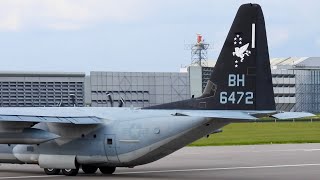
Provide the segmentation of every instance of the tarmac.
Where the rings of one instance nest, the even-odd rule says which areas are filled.
[[[42,169],[35,165],[21,165],[1,164],[0,169],[0,180],[5,179],[85,179],[192,179],[243,180],[268,180],[272,179],[291,180],[298,180],[305,179],[307,180],[320,179],[320,144],[290,144],[278,145],[274,144],[272,145],[258,145],[236,146],[200,147],[187,147],[180,150],[167,157],[153,163],[133,168],[118,168],[114,175],[102,175],[99,171],[93,175],[86,175],[80,170],[78,176],[72,177],[61,175],[51,176],[45,175]]]

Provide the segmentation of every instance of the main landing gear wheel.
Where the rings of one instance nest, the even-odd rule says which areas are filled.
[[[58,175],[60,173],[60,169],[48,168],[44,168],[44,172],[48,175]]]
[[[84,173],[88,174],[92,174],[96,173],[96,172],[98,168],[94,166],[82,165],[82,169]]]
[[[76,176],[78,174],[79,168],[75,169],[62,169],[62,173],[67,176]]]
[[[106,174],[113,174],[115,172],[116,168],[117,167],[99,167],[99,171],[100,169],[101,173]]]

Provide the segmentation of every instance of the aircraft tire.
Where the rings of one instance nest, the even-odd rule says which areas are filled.
[[[79,168],[75,169],[62,169],[62,173],[67,176],[76,176],[78,174],[79,170]]]
[[[82,169],[85,174],[92,174],[96,173],[96,172],[98,168],[94,166],[82,165]]]
[[[99,167],[99,171],[100,169],[101,173],[106,174],[113,174],[115,172],[116,168],[117,167]]]
[[[60,173],[60,169],[48,168],[44,168],[44,172],[48,175],[58,175]]]

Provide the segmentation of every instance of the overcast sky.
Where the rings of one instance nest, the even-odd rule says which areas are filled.
[[[238,8],[241,4],[249,1],[237,0],[0,0],[0,54],[1,66],[0,71],[70,71],[83,72],[98,71],[136,71],[177,72],[181,66],[191,64],[190,51],[186,49],[186,44],[194,43],[196,39],[196,33],[201,33],[207,42],[211,43],[213,48],[209,50],[209,59],[216,59]],[[260,3],[265,15],[269,45],[270,57],[287,57],[320,56],[320,0],[292,0],[288,1],[272,0],[251,1]]]

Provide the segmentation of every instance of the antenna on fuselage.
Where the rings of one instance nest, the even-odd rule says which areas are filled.
[[[124,103],[124,99],[121,97],[120,96],[119,105],[118,107],[123,107]]]
[[[71,104],[74,108],[75,107],[77,106],[76,101],[76,95],[75,94],[71,94],[69,95],[71,99]]]
[[[59,107],[63,106],[62,105],[62,100],[56,105]]]
[[[114,106],[112,97],[110,93],[108,92],[107,91],[107,96],[110,102],[111,107],[113,107]]]

